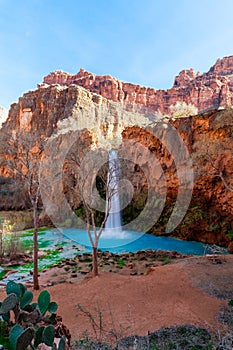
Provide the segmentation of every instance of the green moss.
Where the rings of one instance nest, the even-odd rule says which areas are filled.
[[[60,242],[55,244],[55,247],[63,247],[63,246],[68,244],[68,242],[66,241],[60,241]]]
[[[18,270],[21,272],[26,272],[30,271],[33,267],[33,263],[32,262],[28,263],[27,263],[21,266],[17,266],[17,265],[13,267],[16,268],[18,267]]]
[[[24,238],[23,243],[26,249],[27,248],[32,248],[33,246],[33,240],[31,239],[25,239]]]
[[[229,230],[227,233],[228,238],[232,240],[233,238],[233,230]]]
[[[20,232],[20,237],[28,237],[33,236],[34,232],[34,231],[33,227],[32,229],[24,230],[21,234]],[[46,234],[46,232],[47,228],[39,228],[38,231],[39,236]]]
[[[41,233],[43,232],[46,233],[45,231],[49,228],[46,227],[42,227],[38,229],[38,232]]]
[[[183,221],[182,222],[181,227],[185,228],[194,223],[205,218],[206,218],[206,214],[201,207],[196,205],[196,206],[190,208],[187,212]]]
[[[119,267],[123,268],[124,264],[124,260],[123,259],[119,259],[118,261]]]
[[[26,231],[22,231],[24,232],[20,233],[20,237],[22,238],[29,237],[33,237],[33,233],[30,233]]]
[[[34,230],[35,229],[29,229],[24,231],[25,233],[26,235],[26,233],[33,234]]]
[[[83,262],[87,262],[91,263],[92,262],[92,258],[87,258],[83,260]]]
[[[0,279],[1,281],[6,274],[6,271],[2,271],[1,273],[0,271]]]
[[[170,257],[163,257],[162,261],[162,265],[166,265],[170,263],[171,261]]]
[[[51,240],[39,240],[38,243],[38,245],[40,249],[49,247],[51,244],[52,243]]]
[[[45,251],[47,255],[40,258],[43,259],[51,259],[59,256],[60,254],[60,252],[55,250],[45,250],[44,253]]]
[[[216,232],[219,228],[218,224],[214,224],[210,226],[209,229],[211,232]]]
[[[126,224],[130,222],[138,216],[141,212],[145,206],[146,200],[147,202],[148,195],[147,191],[142,190],[141,192],[136,195],[135,196],[129,205],[124,208],[122,212],[122,220],[123,224]],[[145,216],[145,211],[144,214]]]
[[[63,260],[63,258],[59,256],[59,252],[56,253],[58,254],[51,254],[47,256],[39,258],[38,261],[38,268],[39,272],[47,268],[49,268],[53,266],[55,264]],[[16,270],[21,273],[27,273],[32,270],[33,270],[33,263],[31,262],[20,266],[19,265],[11,266],[11,269]]]
[[[43,270],[54,266],[54,264],[56,264],[64,260],[63,258],[59,257],[56,258],[58,259],[54,259],[51,261],[48,260],[50,259],[47,259],[39,261],[38,266],[39,264],[38,268],[39,272]]]

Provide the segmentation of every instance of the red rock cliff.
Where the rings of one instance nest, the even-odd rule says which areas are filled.
[[[199,112],[211,108],[225,107],[229,105],[233,105],[233,56],[218,59],[213,67],[205,74],[195,73],[193,69],[183,70],[175,78],[174,84],[172,88],[167,90],[158,90],[153,88],[149,88],[120,81],[114,78],[109,75],[99,76],[81,69],[77,74],[73,75],[60,71],[51,72],[48,76],[44,77],[44,83],[49,85],[54,84],[67,85],[75,84],[83,87],[92,92],[99,94],[108,99],[115,101],[140,104],[164,114],[170,113],[169,107],[179,101],[184,101],[189,104],[193,104],[197,107]]]

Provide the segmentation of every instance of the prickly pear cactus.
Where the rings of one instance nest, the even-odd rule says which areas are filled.
[[[11,281],[7,284],[6,289],[7,296],[0,304],[0,315],[5,322],[8,328],[9,326],[9,338],[11,346],[13,350],[24,350],[30,347],[33,349],[37,348],[39,344],[43,343],[52,348],[53,349],[57,348],[54,342],[55,334],[55,326],[57,322],[56,313],[58,307],[57,303],[50,301],[50,295],[48,291],[44,290],[39,295],[37,303],[32,303],[33,297],[33,293],[30,291],[22,284]],[[58,347],[59,350],[64,350],[66,345],[66,337],[63,336],[60,340]],[[14,315],[15,323],[12,328],[12,321],[10,318],[10,311],[13,311]],[[40,326],[42,320],[48,326]],[[45,315],[47,311],[49,313]]]

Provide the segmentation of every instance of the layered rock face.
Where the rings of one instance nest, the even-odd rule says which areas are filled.
[[[113,101],[123,102],[126,104],[139,104],[163,114],[170,114],[170,105],[174,105],[178,101],[184,101],[189,104],[193,104],[197,107],[199,112],[211,108],[216,109],[220,107],[225,107],[233,104],[233,56],[218,59],[215,65],[205,74],[195,73],[193,69],[185,70],[181,71],[175,78],[174,84],[172,88],[167,90],[158,90],[153,88],[149,88],[120,81],[108,75],[102,76],[98,76],[82,69],[75,75],[60,71],[56,71],[51,73],[45,77],[43,83],[51,85],[56,84],[67,86],[74,84],[84,87],[90,91],[101,95],[104,97]]]

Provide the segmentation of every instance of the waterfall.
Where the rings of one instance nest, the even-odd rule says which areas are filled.
[[[118,157],[118,153],[117,150],[110,150],[109,153],[109,166],[108,177],[109,191],[107,191],[106,196],[106,209],[107,211],[108,199],[108,195],[110,195],[110,201],[111,205],[108,218],[105,224],[105,229],[109,231],[114,230],[120,231],[122,230],[121,225],[121,214],[120,199],[118,190],[118,186],[120,171],[120,165]]]

